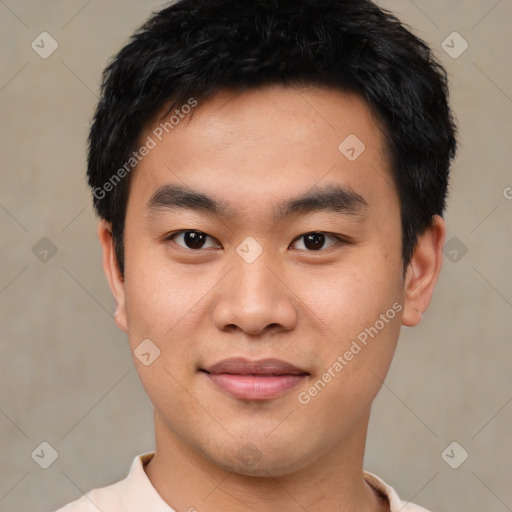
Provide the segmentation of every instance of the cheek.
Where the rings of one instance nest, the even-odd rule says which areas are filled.
[[[134,360],[144,386],[159,388],[158,379],[166,381],[159,384],[165,387],[172,386],[176,383],[172,376],[184,383],[194,373],[190,371],[197,366],[197,358],[203,344],[210,314],[208,299],[208,293],[220,279],[213,271],[198,272],[196,268],[177,267],[168,261],[162,261],[162,256],[152,255],[148,249],[145,254],[132,256],[127,262],[125,277],[125,292],[126,314],[129,337],[132,354],[143,340],[149,339],[157,346],[160,353],[157,361],[149,367],[141,366],[140,361]],[[159,377],[152,377],[158,370],[164,373]]]
[[[400,332],[403,296],[400,284],[401,261],[397,259],[390,267],[385,256],[381,256],[380,261],[364,260],[354,261],[350,269],[334,271],[331,275],[308,280],[308,285],[303,288],[305,302],[321,321],[316,322],[319,328],[323,326],[325,336],[318,340],[322,361],[322,374],[315,376],[320,379],[317,388],[322,390],[323,398],[317,401],[317,407],[332,404],[340,414],[347,410],[347,403],[358,403],[363,408],[369,405],[378,391],[389,368]]]
[[[367,411],[382,385],[391,364],[400,329],[400,314],[401,304],[397,302],[388,304],[384,307],[370,306],[367,301],[364,307],[354,308],[354,315],[338,315],[338,323],[333,323],[336,334],[332,334],[326,342],[322,355],[322,367],[320,373],[314,376],[309,385],[298,398],[300,403],[305,405],[310,417],[319,419],[318,428],[337,428],[337,425],[351,425]]]
[[[400,274],[401,268],[396,262],[390,265],[381,257],[381,261],[373,261],[369,258],[365,260],[361,258],[357,261],[348,262],[342,267],[334,268],[327,274],[325,270],[317,272],[308,272],[307,279],[295,281],[294,290],[304,301],[309,308],[314,311],[328,338],[343,339],[353,338],[358,335],[361,330],[372,325],[396,302],[401,303],[403,298],[403,290],[400,286]]]
[[[173,409],[178,408],[190,407],[180,384],[187,385],[190,369],[194,366],[192,346],[189,331],[185,332],[188,320],[193,317],[194,307],[198,300],[198,288],[184,286],[184,278],[177,273],[169,273],[165,266],[158,266],[147,259],[140,260],[141,266],[136,265],[138,259],[132,258],[126,268],[125,279],[126,314],[128,327],[128,336],[135,366],[141,382],[148,396],[158,410],[163,410],[171,404]],[[149,352],[151,360],[145,360],[143,355]],[[147,340],[151,340],[149,345],[142,345]]]
[[[143,251],[133,250],[127,253],[125,272],[125,294],[127,321],[129,332],[152,338],[163,339],[172,332],[175,324],[191,310],[198,301],[202,288],[201,283],[190,279],[184,271],[177,271],[176,266],[171,265],[169,261],[164,261],[159,252],[154,251],[150,246]]]

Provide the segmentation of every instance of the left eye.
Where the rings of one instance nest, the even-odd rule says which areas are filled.
[[[304,240],[302,243],[303,247],[299,247],[300,250],[306,249],[310,251],[317,251],[323,248],[327,248],[331,247],[341,240],[332,235],[329,235],[323,232],[310,232],[302,235],[295,240],[291,245],[297,241]],[[326,247],[322,247],[328,237],[335,241]]]

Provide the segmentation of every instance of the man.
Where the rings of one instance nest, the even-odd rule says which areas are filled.
[[[100,221],[98,233],[103,249],[103,266],[117,304],[116,323],[127,333],[138,374],[154,406],[156,452],[136,457],[126,480],[89,493],[62,511],[291,511],[417,511],[426,509],[401,501],[395,491],[377,476],[362,470],[370,409],[389,368],[402,325],[416,326],[428,306],[441,268],[445,228],[443,218],[450,163],[456,152],[455,127],[447,100],[446,74],[424,45],[394,17],[367,0],[182,0],[154,15],[131,39],[105,71],[101,97],[90,134],[88,177]]]

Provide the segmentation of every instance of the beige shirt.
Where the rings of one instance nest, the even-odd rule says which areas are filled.
[[[77,500],[61,508],[56,512],[175,512],[160,496],[152,485],[144,470],[144,465],[150,461],[155,452],[151,452],[137,456],[133,461],[129,474],[126,478],[112,485],[103,488],[92,490]],[[368,472],[364,472],[364,479],[377,491],[387,497],[390,503],[390,512],[429,512],[425,509],[410,503],[401,501],[394,489],[389,486],[378,477]],[[191,507],[191,511],[195,510]]]

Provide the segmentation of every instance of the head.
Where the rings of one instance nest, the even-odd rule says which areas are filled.
[[[450,163],[456,153],[455,128],[448,102],[446,75],[427,47],[393,16],[367,0],[183,0],[155,14],[117,55],[104,73],[101,96],[89,138],[88,178],[100,222],[99,234],[104,250],[104,266],[118,306],[115,320],[128,333],[133,351],[147,338],[160,354],[148,367],[135,358],[141,379],[156,409],[161,429],[185,441],[208,459],[224,467],[251,474],[297,470],[330,450],[341,438],[363,431],[372,401],[386,375],[402,325],[414,326],[427,308],[441,267],[444,234],[443,220]],[[284,359],[303,370],[303,377],[293,391],[269,400],[242,400],[218,390],[206,377],[208,368],[227,357]],[[249,468],[235,455],[250,442],[263,454],[258,465]],[[305,430],[312,432],[300,455],[294,451]],[[218,412],[214,423],[200,404],[211,403]],[[275,426],[294,410],[294,421],[285,421],[276,432]]]

